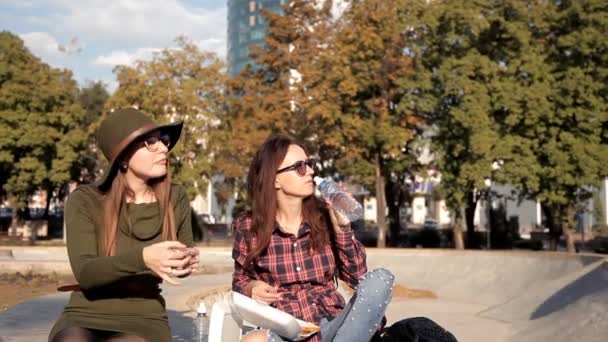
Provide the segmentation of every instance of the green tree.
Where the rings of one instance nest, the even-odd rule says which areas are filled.
[[[530,58],[518,66],[522,87],[517,95],[520,105],[510,120],[509,133],[523,144],[512,144],[511,150],[529,170],[516,172],[509,177],[527,196],[541,201],[543,209],[552,238],[552,248],[556,249],[558,237],[564,232],[569,252],[574,252],[574,245],[571,233],[573,228],[572,221],[576,203],[591,198],[593,188],[599,187],[599,180],[606,176],[605,166],[608,161],[608,146],[604,143],[602,127],[606,125],[608,117],[608,43],[605,38],[608,31],[608,9],[604,1],[596,0],[542,2],[532,7],[530,20],[534,41],[538,47],[534,58]],[[529,95],[534,92],[541,94],[535,99]]]
[[[420,120],[406,103],[401,100],[403,95],[399,82],[411,72],[411,58],[404,53],[407,29],[417,18],[424,5],[424,1],[391,1],[365,0],[352,1],[338,22],[335,37],[330,48],[326,50],[329,69],[323,70],[326,74],[323,80],[332,91],[328,92],[325,100],[327,104],[326,115],[340,152],[337,166],[341,174],[352,175],[353,179],[373,189],[377,202],[378,246],[383,248],[386,243],[386,190],[395,188],[393,183],[402,183],[402,179],[393,175],[402,175],[412,163],[411,154],[407,153],[407,143],[413,139]],[[399,209],[397,204],[388,207]],[[395,196],[390,195],[392,205]]]
[[[5,31],[0,33],[0,171],[0,184],[4,193],[14,208],[13,226],[17,225],[17,219],[28,215],[27,204],[34,191],[43,190],[47,192],[47,211],[54,190],[65,185],[78,166],[78,157],[86,146],[87,134],[85,127],[85,113],[78,102],[78,88],[70,71],[52,68],[30,53],[24,45],[23,41],[13,34]]]
[[[104,106],[110,95],[107,90],[105,84],[101,81],[88,81],[80,90],[79,97],[79,101],[86,113],[85,120],[85,124],[88,126],[92,125],[98,122],[102,115]]]
[[[80,89],[79,97],[79,101],[85,112],[84,125],[87,129],[89,138],[86,151],[81,154],[79,161],[80,166],[73,178],[78,180],[83,183],[89,183],[94,181],[95,175],[101,172],[101,163],[98,162],[102,157],[99,150],[95,149],[94,133],[97,128],[103,113],[104,106],[110,96],[103,82],[100,81],[90,82]]]
[[[411,103],[417,113],[428,120],[427,132],[432,138],[432,146],[442,177],[440,186],[454,221],[454,235],[457,248],[463,248],[461,223],[463,218],[467,229],[467,247],[474,247],[474,214],[478,201],[487,193],[485,183],[487,179],[498,176],[492,172],[492,165],[500,156],[497,150],[501,139],[498,120],[503,114],[500,103],[510,90],[509,79],[504,77],[506,63],[516,53],[518,45],[522,43],[521,28],[526,23],[516,16],[509,15],[509,1],[464,2],[448,0],[430,5],[417,23],[412,24],[407,35],[408,54],[412,56],[415,71],[401,81],[405,96],[404,103]]]
[[[606,123],[606,87],[605,56],[597,51],[605,51],[606,42],[600,38],[605,32],[605,10],[598,1],[571,2],[567,1],[553,2],[498,1],[464,2],[447,0],[427,12],[426,25],[421,25],[410,35],[416,70],[415,76],[405,82],[419,111],[428,114],[436,129],[435,144],[443,177],[442,186],[455,217],[464,212],[471,233],[474,209],[485,179],[512,184],[520,191],[520,196],[541,201],[553,239],[552,248],[556,247],[557,239],[563,230],[570,231],[574,204],[590,196],[589,190],[603,175],[601,167],[606,157],[605,145],[601,142],[602,124]],[[495,174],[490,166],[496,161],[504,161],[504,166]],[[575,250],[570,235],[566,234],[570,251]]]
[[[593,227],[599,227],[606,226],[605,216],[604,209],[604,205],[600,197],[601,191],[600,189],[596,189],[593,193]]]
[[[319,154],[325,160],[331,160],[324,155],[325,148],[324,127],[318,119],[318,76],[322,71],[319,60],[320,53],[324,48],[331,17],[331,1],[326,1],[319,7],[314,2],[303,0],[293,0],[282,6],[282,13],[275,13],[267,9],[262,10],[267,25],[267,33],[264,46],[250,46],[250,56],[255,60],[255,66],[245,69],[228,83],[228,112],[223,121],[224,141],[231,137],[237,137],[240,144],[226,144],[215,165],[227,178],[226,182],[231,183],[233,187],[226,187],[227,192],[242,188],[243,177],[257,147],[272,133],[287,133],[305,143],[310,153]]]
[[[184,120],[184,129],[179,143],[171,155],[171,162],[174,178],[186,187],[191,197],[206,194],[208,183],[212,176],[212,164],[218,146],[229,142],[216,139],[215,132],[224,113],[224,96],[223,92],[225,76],[223,69],[223,65],[213,53],[201,51],[185,37],[176,38],[177,48],[167,48],[154,54],[151,60],[137,60],[133,66],[119,66],[114,69],[119,84],[118,89],[108,100],[105,107],[107,111],[118,108],[134,106],[162,122],[180,120]]]

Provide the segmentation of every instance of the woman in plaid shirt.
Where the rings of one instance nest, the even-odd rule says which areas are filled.
[[[325,203],[314,196],[313,169],[314,161],[308,158],[303,148],[288,136],[276,135],[269,138],[258,150],[250,166],[248,177],[248,193],[252,211],[235,219],[233,226],[235,237],[232,255],[235,262],[232,286],[233,290],[273,306],[300,319],[320,325],[321,332],[310,337],[308,341],[369,341],[381,324],[392,293],[393,276],[389,271],[382,269],[367,272],[365,248],[354,238],[350,222],[331,207],[331,203]],[[256,331],[245,336],[242,341],[287,341],[275,333],[266,331]],[[347,305],[337,290],[336,276],[357,291]]]

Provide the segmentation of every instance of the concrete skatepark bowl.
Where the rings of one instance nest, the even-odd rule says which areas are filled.
[[[377,263],[394,271],[397,282],[408,287],[430,289],[438,295],[437,299],[419,299],[405,300],[401,305],[406,316],[427,316],[453,332],[459,341],[608,341],[608,259],[598,255],[571,255],[560,253],[495,252],[436,250],[414,250],[400,251],[394,256],[387,250],[379,250],[369,258],[370,267]]]
[[[384,267],[394,272],[396,283],[406,288],[429,290],[436,294],[438,298],[407,298],[395,296],[386,311],[389,324],[403,318],[421,316],[429,317],[451,332],[461,341],[549,341],[553,342],[570,341],[598,342],[608,341],[608,259],[599,255],[590,255],[541,252],[498,252],[410,249],[368,249],[368,268]],[[217,270],[211,274],[203,274],[185,279],[181,287],[163,286],[175,341],[187,341],[190,333],[194,304],[201,294],[230,285],[231,252],[229,248],[214,248],[200,247],[203,267]],[[67,294],[51,294],[15,306],[0,315],[0,341],[46,341],[46,334],[67,300]],[[10,255],[0,258],[0,272],[33,272],[69,271],[65,249],[61,248],[15,248]]]

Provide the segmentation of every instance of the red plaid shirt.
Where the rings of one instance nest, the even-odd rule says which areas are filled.
[[[248,253],[247,241],[251,240],[253,246],[257,240],[251,233],[252,218],[248,215],[237,217],[233,223],[235,237],[232,256],[235,261],[232,285],[233,290],[246,295],[245,289],[250,280],[261,280],[273,286],[278,285],[283,298],[272,305],[300,319],[318,324],[324,316],[330,320],[336,317],[345,306],[344,298],[338,293],[335,279],[336,275],[354,289],[357,285],[359,280],[367,271],[365,250],[361,243],[357,241],[352,232],[332,234],[332,243],[326,245],[321,254],[311,249],[311,229],[306,223],[302,224],[297,237],[291,234],[285,233],[276,223],[268,248],[260,256],[253,260],[253,266],[243,267]],[[315,334],[313,341],[318,339],[318,334]]]

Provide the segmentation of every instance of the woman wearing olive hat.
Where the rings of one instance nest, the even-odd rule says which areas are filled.
[[[173,284],[180,284],[173,278],[187,276],[198,267],[198,249],[189,248],[192,244],[190,205],[184,188],[171,183],[167,154],[178,140],[183,126],[182,122],[159,125],[137,110],[130,108],[113,112],[103,121],[97,133],[98,146],[109,161],[109,168],[97,183],[79,187],[70,194],[65,209],[65,219],[69,260],[78,285],[68,286],[73,293],[61,316],[49,334],[49,341],[172,341],[164,303],[159,285],[163,280]]]

